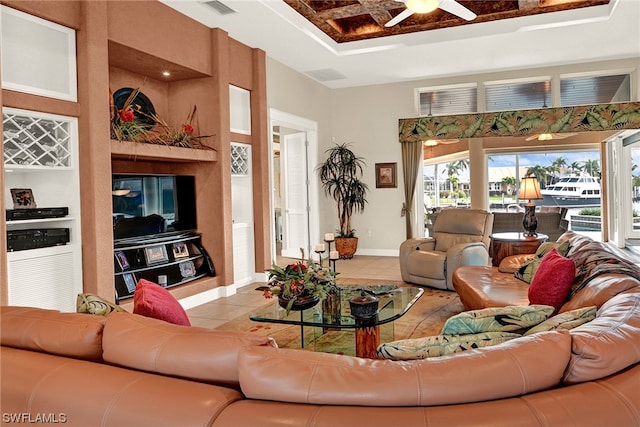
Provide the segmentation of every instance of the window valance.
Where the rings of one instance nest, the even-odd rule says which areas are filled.
[[[469,114],[449,116],[431,116],[399,120],[399,142],[418,142],[427,139],[452,139],[509,136],[524,136],[545,133],[559,133],[633,129],[640,129],[640,102],[630,102],[626,103],[604,104],[581,106]]]

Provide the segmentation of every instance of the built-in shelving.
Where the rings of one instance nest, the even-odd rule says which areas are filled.
[[[156,235],[145,236],[123,239],[119,239],[114,242],[115,290],[118,301],[133,297],[138,280],[145,279],[159,284],[167,288],[172,288],[208,276],[215,276],[215,270],[211,259],[202,244],[200,235],[193,232],[169,232]]]
[[[111,140],[111,150],[112,158],[116,159],[158,161],[187,162],[213,162],[217,161],[217,152],[213,149],[199,149],[169,146],[157,144],[141,143],[126,141]]]
[[[63,222],[72,222],[76,220],[76,218],[67,216],[66,217],[54,218],[31,219],[23,220],[15,220],[5,221],[8,228],[14,225],[23,225],[40,224],[44,223]]]
[[[28,238],[31,244],[11,246],[14,250],[6,253],[8,277],[8,303],[14,305],[25,305],[67,311],[74,311],[76,295],[83,291],[78,158],[78,134],[76,118],[33,111],[4,107],[2,111],[3,121],[3,154],[5,168],[3,190],[6,196],[12,193],[12,189],[21,189],[32,194],[31,204],[22,206],[19,202],[6,200],[8,209],[31,209],[57,207],[66,207],[71,215],[60,217],[45,217],[5,221],[7,234],[25,243]],[[68,230],[69,242],[58,246],[42,247],[53,243],[40,241],[42,229],[60,233],[60,228]]]

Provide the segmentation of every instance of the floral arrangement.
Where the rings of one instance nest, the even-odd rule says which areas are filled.
[[[198,136],[194,122],[197,110],[195,104],[188,115],[184,123],[178,128],[172,126],[155,114],[150,114],[142,110],[140,105],[133,103],[140,89],[134,89],[128,97],[121,108],[117,109],[113,102],[113,94],[111,98],[111,121],[112,135],[113,139],[165,145],[192,148],[206,149],[211,148],[201,143],[201,139],[213,136],[214,135]],[[150,117],[155,124],[151,129],[148,124],[141,123],[136,119],[136,115]]]
[[[136,141],[146,136],[149,133],[148,126],[137,121],[134,113],[143,114],[140,105],[132,103],[139,93],[139,89],[134,89],[129,96],[121,109],[116,109],[113,99],[112,93],[110,99],[112,137],[119,140],[123,140]]]
[[[297,298],[312,297],[317,297],[321,300],[326,298],[329,293],[339,290],[334,280],[338,273],[322,267],[322,265],[311,261],[305,262],[304,255],[299,262],[289,264],[283,268],[274,264],[269,271],[269,277],[268,286],[264,293],[265,298],[271,298],[277,295],[279,299],[287,301],[286,309],[288,314]]]

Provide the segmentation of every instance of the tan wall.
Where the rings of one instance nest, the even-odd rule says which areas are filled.
[[[403,199],[400,176],[398,189],[376,189],[373,180],[375,162],[397,162],[400,173],[402,163],[398,139],[398,119],[417,117],[415,94],[416,88],[477,82],[480,89],[483,81],[517,79],[538,76],[557,76],[575,73],[613,71],[632,73],[632,101],[640,100],[640,85],[637,80],[640,67],[640,57],[632,59],[570,65],[476,75],[421,80],[392,84],[333,90],[331,95],[332,101],[330,105],[332,112],[331,126],[333,134],[341,140],[354,140],[359,154],[366,158],[369,170],[367,182],[372,190],[365,213],[354,218],[354,226],[360,239],[358,253],[396,253],[399,243],[405,238],[404,219],[400,217],[400,206]],[[433,149],[433,157],[450,155],[467,151],[468,144],[462,140],[460,144],[439,146]],[[481,151],[485,152],[490,147],[496,147],[494,142],[485,142]],[[504,149],[521,147],[503,142],[498,145]],[[596,149],[600,139],[592,138],[592,149]],[[326,210],[324,215],[335,221],[333,212]],[[482,192],[486,187],[486,182],[476,182]],[[472,171],[485,165],[471,164]],[[550,149],[559,146],[552,143],[546,147]],[[475,153],[474,158],[478,161],[483,157]],[[368,229],[372,229],[372,237],[367,235]],[[327,206],[334,206],[328,201]]]
[[[353,141],[357,153],[365,158],[367,162],[365,181],[371,189],[365,213],[354,215],[354,226],[360,239],[358,253],[395,255],[400,242],[405,238],[404,218],[400,216],[400,208],[404,200],[401,170],[402,166],[401,153],[398,141],[398,119],[417,117],[415,94],[416,88],[476,82],[480,88],[483,81],[529,78],[536,76],[558,76],[563,74],[605,71],[610,72],[614,70],[632,73],[632,100],[640,100],[640,84],[636,84],[640,61],[637,57],[632,59],[569,65],[445,78],[419,80],[400,83],[331,90],[303,75],[268,57],[267,62],[268,102],[270,107],[319,122],[319,148],[318,158],[322,161],[322,154],[334,138],[339,142]],[[377,162],[396,162],[398,169],[398,189],[375,189],[374,167]],[[334,202],[320,193],[320,230],[334,230],[337,226]],[[483,165],[478,166],[487,149],[500,147],[508,149],[521,147],[486,140],[481,150],[474,150],[472,172],[482,169],[475,176],[482,176]],[[462,140],[460,144],[439,146],[425,153],[434,157],[455,155],[468,150],[469,142]],[[600,140],[595,138],[590,143],[597,144]],[[554,148],[555,144],[547,144],[548,149]],[[479,188],[487,188],[483,183],[479,183]]]
[[[79,121],[84,290],[114,300],[111,173],[147,173],[188,174],[196,176],[198,231],[202,233],[203,243],[213,260],[218,276],[192,282],[171,290],[177,298],[181,298],[233,283],[229,109],[229,83],[251,90],[255,134],[243,138],[255,146],[254,159],[257,200],[256,207],[256,267],[266,268],[265,256],[269,250],[268,228],[265,238],[265,225],[269,220],[262,183],[268,182],[266,151],[266,111],[265,54],[231,39],[223,30],[210,29],[154,0],[134,1],[93,1],[1,2],[31,14],[77,29],[78,103],[68,102],[8,91],[1,92],[4,105],[78,117]],[[152,100],[158,116],[171,126],[179,127],[186,119],[193,106],[197,105],[196,124],[200,135],[210,135],[203,142],[217,152],[217,162],[177,162],[170,156],[163,161],[111,159],[109,93],[122,87],[137,87]],[[3,240],[1,255],[2,302],[6,303],[6,259]],[[174,75],[165,80],[160,73],[166,69]],[[4,221],[0,229],[5,240]]]

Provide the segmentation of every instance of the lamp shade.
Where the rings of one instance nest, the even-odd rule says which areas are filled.
[[[518,195],[518,199],[530,200],[543,199],[537,178],[534,176],[525,177],[521,180],[520,189]]]

